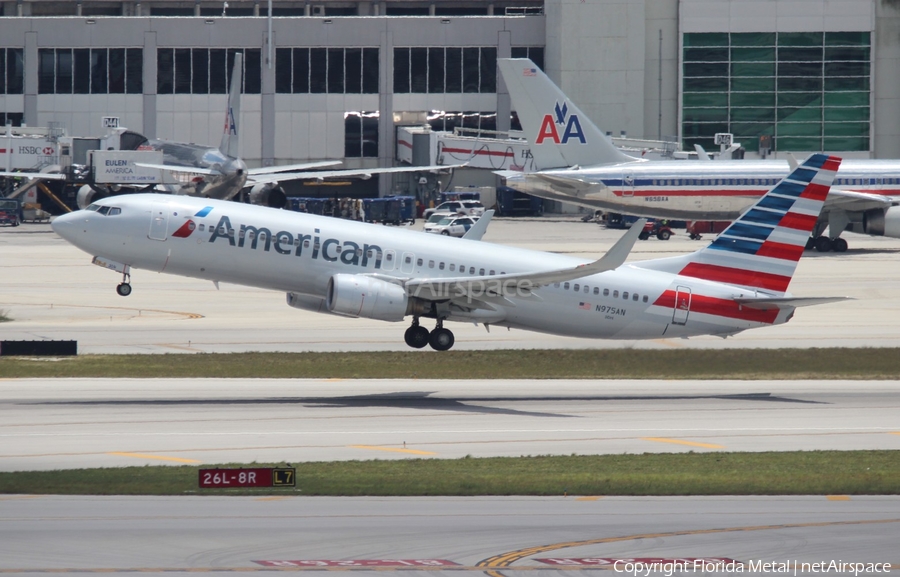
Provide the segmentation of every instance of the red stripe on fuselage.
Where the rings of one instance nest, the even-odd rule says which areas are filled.
[[[707,296],[694,293],[691,297],[690,306],[690,313],[696,313],[767,324],[773,324],[777,317],[779,311],[775,309],[765,311],[743,306],[731,300]],[[653,304],[657,306],[669,308],[674,310],[675,304],[676,291],[668,289]]]
[[[785,276],[749,270],[693,262],[686,265],[679,274],[681,275],[734,285],[753,287],[782,292],[786,291],[791,278]]]

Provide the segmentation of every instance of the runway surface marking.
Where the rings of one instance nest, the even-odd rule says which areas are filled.
[[[379,446],[363,445],[350,445],[349,448],[354,448],[379,451],[392,452],[421,455],[437,455],[438,453],[434,452],[419,450],[400,448],[395,448]]]
[[[512,551],[491,557],[479,562],[476,566],[488,569],[496,569],[503,568],[518,571],[518,567],[511,567],[514,562],[534,555],[568,548],[627,541],[646,539],[656,539],[669,537],[703,535],[734,532],[744,532],[801,528],[900,523],[900,519],[884,519],[878,520],[841,521],[769,525],[692,530],[657,533],[640,534],[617,537],[610,537],[580,541],[574,541],[538,546]],[[486,570],[486,574],[492,577],[505,577],[500,571]],[[587,568],[578,566],[579,569]]]
[[[841,521],[722,528],[639,534],[559,543],[532,547],[500,554],[481,561],[473,566],[460,565],[420,566],[411,565],[348,566],[336,565],[342,561],[334,560],[335,565],[295,566],[283,566],[277,565],[238,567],[161,567],[93,568],[0,568],[0,574],[25,573],[37,574],[44,573],[144,573],[151,572],[164,573],[259,572],[282,571],[378,571],[393,570],[416,571],[481,571],[492,577],[506,577],[499,569],[518,571],[557,571],[569,569],[586,570],[613,570],[611,565],[584,565],[574,566],[552,565],[534,565],[510,566],[515,562],[529,556],[568,548],[619,542],[670,537],[801,528],[900,523],[900,519]],[[300,563],[303,561],[268,561],[266,563]],[[891,569],[900,569],[900,563],[888,564]]]
[[[191,319],[200,319],[205,318],[203,314],[186,312],[156,309],[125,307],[118,306],[66,304],[50,303],[50,308],[58,307],[67,308],[102,309],[103,310],[116,310],[136,312],[141,316],[143,312],[153,313],[157,313],[182,316]],[[6,303],[8,304],[24,306],[43,306],[45,303],[36,304],[20,303]]]
[[[702,443],[669,438],[653,437],[644,437],[642,440],[665,443],[712,449],[722,449],[727,448],[723,445],[706,443]]]
[[[200,463],[201,461],[193,459],[189,459],[176,457],[171,457],[138,453],[122,452],[107,452],[108,455],[129,457],[146,459],[166,461],[185,463]]]

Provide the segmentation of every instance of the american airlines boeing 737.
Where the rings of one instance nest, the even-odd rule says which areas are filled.
[[[508,186],[539,197],[568,202],[592,208],[641,216],[689,220],[733,220],[792,169],[786,160],[716,160],[712,162],[661,161],[637,159],[618,150],[578,107],[529,59],[498,59],[498,64],[539,171],[531,173],[501,171]],[[900,161],[844,159],[820,217],[812,229],[808,247],[824,251],[847,251],[847,241],[840,236],[846,230],[870,235],[900,238]]]
[[[624,264],[643,224],[640,220],[601,258],[591,263],[572,257],[434,235],[257,206],[190,197],[141,194],[106,198],[82,210],[56,218],[51,227],[63,238],[94,257],[94,263],[124,275],[117,293],[130,295],[132,268],[286,292],[289,306],[311,311],[396,322],[413,317],[404,339],[410,347],[448,350],[456,340],[444,321],[470,322],[587,338],[640,339],[702,335],[729,336],[751,328],[786,323],[797,307],[834,301],[840,298],[802,298],[790,296],[787,288],[841,161],[837,158],[814,154],[758,201],[706,248],[684,256]],[[422,318],[436,319],[436,327],[430,331],[420,324]]]

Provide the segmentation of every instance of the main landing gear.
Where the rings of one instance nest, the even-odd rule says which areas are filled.
[[[406,331],[404,337],[406,344],[414,348],[423,348],[429,344],[434,350],[441,351],[449,350],[455,342],[454,334],[448,329],[443,328],[443,319],[438,319],[436,327],[433,331],[429,331],[424,327],[420,325],[418,317],[414,317],[412,325]]]
[[[846,252],[848,248],[848,244],[847,241],[840,237],[832,239],[824,235],[814,237],[810,237],[807,242],[806,249],[814,249],[819,252],[828,252],[832,251],[837,252]]]
[[[124,297],[130,295],[132,291],[132,288],[130,284],[130,273],[123,273],[123,282],[116,286],[116,290],[117,294]]]

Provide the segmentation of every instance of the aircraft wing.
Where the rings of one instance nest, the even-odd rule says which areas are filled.
[[[0,177],[22,178],[31,179],[62,180],[66,180],[66,175],[59,173],[24,172],[18,172],[10,171],[12,172],[0,171]]]
[[[336,160],[331,160],[327,161],[321,161],[308,163],[251,168],[246,171],[251,177],[256,176],[264,177],[283,172],[287,172],[305,170],[335,166],[342,164],[342,161]]]
[[[464,239],[477,240],[481,240],[495,212],[494,210],[487,210],[463,236]]]
[[[615,269],[622,265],[626,259],[644,226],[646,219],[639,219],[632,226],[603,257],[591,263],[563,269],[501,275],[451,278],[431,278],[411,279],[405,282],[407,294],[428,300],[464,300],[469,303],[474,300],[490,304],[501,302],[509,306],[514,304],[505,297],[514,296],[530,296],[532,290],[555,283],[573,280]]]
[[[328,178],[334,178],[353,177],[367,179],[376,174],[390,173],[437,171],[465,167],[466,163],[451,165],[411,166],[378,168],[358,169],[348,169],[323,171],[286,172],[261,176],[251,175],[247,184],[268,183],[273,183],[287,180],[310,179],[322,180]]]
[[[737,304],[751,308],[761,310],[778,310],[788,308],[793,308],[838,302],[848,300],[854,300],[850,297],[748,297],[746,298],[737,298],[733,299]]]
[[[158,164],[136,162],[135,165],[141,167],[148,168],[191,174],[214,175],[218,175],[222,174],[221,171],[204,168],[178,165]]]
[[[841,209],[847,211],[862,211],[877,208],[886,208],[894,205],[898,202],[890,197],[871,193],[832,188],[827,197],[822,211],[827,211],[831,209]]]

